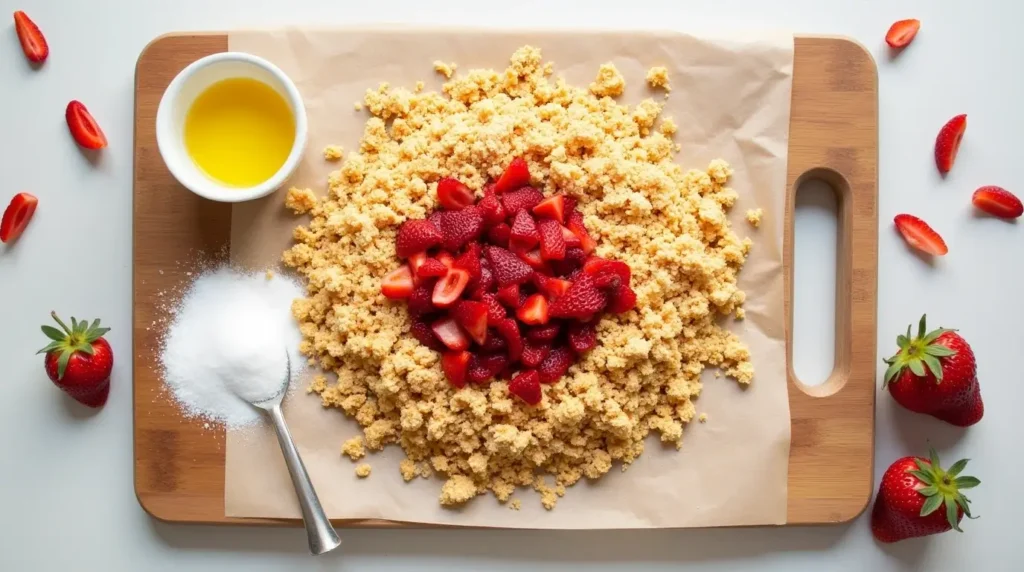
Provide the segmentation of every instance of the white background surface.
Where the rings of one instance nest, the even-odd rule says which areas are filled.
[[[1014,294],[1020,279],[1021,226],[973,216],[969,199],[977,185],[999,184],[1024,195],[1019,136],[1024,130],[1022,67],[1024,4],[1012,1],[685,1],[578,2],[445,2],[443,10],[424,0],[379,2],[235,0],[118,1],[0,0],[0,203],[24,189],[42,201],[29,229],[12,249],[0,245],[0,434],[0,569],[13,572],[41,570],[343,570],[348,571],[469,570],[680,570],[1022,570],[1024,556],[1013,543],[1023,502],[1017,485],[1023,468],[1018,406],[1024,394],[1019,372],[1021,297]],[[134,64],[140,51],[151,38],[168,31],[379,22],[604,27],[669,27],[693,32],[730,28],[783,27],[799,32],[851,35],[877,56],[880,88],[879,358],[892,352],[896,334],[926,311],[937,326],[957,327],[975,348],[986,407],[985,420],[966,432],[897,408],[886,394],[879,395],[875,479],[898,456],[925,452],[928,439],[939,448],[947,466],[963,455],[973,459],[968,471],[983,481],[971,496],[980,519],[965,524],[965,531],[883,547],[871,540],[866,515],[846,527],[568,533],[488,531],[341,531],[345,544],[334,554],[316,560],[307,555],[302,530],[170,526],[152,521],[137,505],[132,486],[131,356],[131,155]],[[52,308],[65,316],[103,317],[116,356],[112,392],[106,408],[95,414],[71,402],[51,385],[35,352],[46,343],[38,328]],[[797,370],[806,377],[822,376],[830,367],[831,283],[812,274],[834,259],[826,201],[811,194],[801,199],[797,281]],[[944,234],[951,254],[931,265],[910,253],[890,225],[898,212],[917,213]],[[111,145],[94,165],[80,153],[67,133],[62,111],[72,98],[82,100],[104,128]],[[935,170],[931,147],[939,127],[956,113],[969,113],[969,126],[953,172],[943,182]],[[32,71],[21,56],[9,13],[25,9],[44,31],[51,45],[51,58],[41,70]],[[924,25],[914,45],[893,61],[882,38],[892,20],[919,17]]]

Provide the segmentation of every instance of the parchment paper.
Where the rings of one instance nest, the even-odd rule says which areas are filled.
[[[336,409],[323,409],[318,398],[298,390],[286,401],[285,414],[327,513],[333,518],[374,518],[453,525],[575,529],[780,524],[785,522],[790,431],[785,358],[782,259],[784,211],[793,55],[792,35],[781,33],[745,33],[734,37],[700,38],[673,32],[613,32],[470,30],[420,30],[387,28],[372,30],[294,30],[230,33],[229,48],[268,58],[293,78],[304,98],[311,132],[305,158],[290,184],[310,187],[325,195],[327,174],[338,167],[324,161],[320,152],[326,144],[342,144],[347,152],[356,148],[367,114],[353,109],[366,90],[384,81],[411,89],[419,79],[436,91],[444,80],[431,69],[433,60],[458,63],[459,71],[482,67],[503,70],[515,48],[528,44],[538,46],[559,74],[575,85],[589,85],[601,63],[612,61],[627,79],[627,93],[619,100],[632,104],[647,96],[666,102],[663,116],[673,116],[680,128],[675,138],[683,147],[676,160],[686,168],[705,168],[711,159],[724,158],[736,169],[731,184],[741,195],[729,218],[741,236],[750,235],[756,242],[739,280],[747,295],[745,321],[724,320],[749,345],[756,372],[754,382],[745,390],[732,380],[704,371],[704,390],[695,406],[710,417],[706,424],[689,423],[680,452],[649,438],[645,454],[624,473],[616,468],[595,483],[580,482],[548,513],[532,490],[516,492],[523,509],[514,512],[489,495],[478,497],[460,510],[443,509],[437,502],[442,479],[402,481],[397,467],[404,454],[396,446],[367,459],[374,469],[370,479],[357,479],[352,462],[339,454],[342,441],[359,433],[355,422]],[[300,518],[295,496],[271,429],[262,427],[227,434],[225,506],[226,516]],[[259,268],[275,265],[291,241],[291,230],[299,221],[283,209],[283,190],[267,199],[235,206],[232,224],[232,255],[234,262]],[[647,70],[656,64],[668,67],[673,92],[667,100],[643,81]],[[746,209],[759,207],[765,210],[759,230],[744,221]]]

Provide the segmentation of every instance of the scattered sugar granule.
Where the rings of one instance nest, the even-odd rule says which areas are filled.
[[[667,92],[671,91],[667,68],[662,66],[657,66],[649,69],[646,76],[647,83],[653,88],[662,88]]]
[[[735,319],[737,320],[741,320],[745,319],[745,309],[741,307],[737,307],[735,311]]]
[[[708,417],[707,413],[701,413],[698,417],[698,421],[701,423],[706,423],[708,419]]]
[[[621,74],[614,65],[610,63],[600,65],[597,77],[594,82],[590,84],[589,91],[599,97],[609,96],[614,97],[621,95],[625,87],[625,80]]]
[[[337,161],[343,158],[343,148],[338,145],[329,145],[324,148],[323,153],[325,160],[330,161]]]
[[[342,454],[347,456],[354,461],[359,459],[365,456],[364,440],[362,436],[356,436],[344,442],[342,449]]]
[[[370,475],[372,470],[370,465],[366,463],[362,463],[355,467],[355,474],[360,478],[366,478]]]
[[[453,63],[446,63],[440,60],[433,61],[434,70],[438,73],[442,75],[447,79],[450,79],[454,73],[457,67],[457,65]]]
[[[285,206],[296,214],[303,214],[312,210],[316,207],[318,200],[314,192],[308,188],[303,188],[291,187],[287,192],[285,200]]]
[[[755,227],[759,227],[763,213],[763,209],[758,208],[746,211],[746,219],[748,223]]]

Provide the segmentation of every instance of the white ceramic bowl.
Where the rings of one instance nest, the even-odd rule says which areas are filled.
[[[266,196],[281,187],[298,166],[305,148],[307,137],[307,117],[301,97],[294,83],[276,66],[261,58],[241,52],[223,52],[199,59],[182,70],[171,82],[161,98],[156,117],[156,133],[159,152],[172,175],[184,186],[198,195],[211,200],[223,202],[241,202]],[[282,167],[270,178],[259,185],[241,188],[224,185],[206,175],[196,166],[185,149],[183,134],[186,114],[197,97],[212,84],[225,79],[239,77],[251,78],[263,82],[277,91],[287,101],[295,120],[295,135],[292,148]]]

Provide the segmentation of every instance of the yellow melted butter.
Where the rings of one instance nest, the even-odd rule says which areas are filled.
[[[295,119],[286,100],[276,91],[265,83],[249,78],[230,78],[214,83],[198,96],[186,114],[184,129],[185,149],[193,161],[206,175],[223,184],[235,187],[250,187],[264,182],[280,169],[288,157],[295,139]]]

